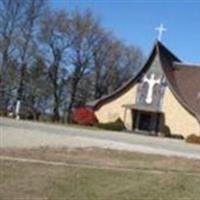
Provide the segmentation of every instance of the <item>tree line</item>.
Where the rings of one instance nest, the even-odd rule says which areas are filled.
[[[56,10],[50,9],[47,0],[0,0],[0,113],[6,115],[11,110],[15,109],[17,100],[21,102],[20,113],[26,117],[30,117],[37,118],[41,115],[50,115],[55,122],[66,118],[69,122],[73,108],[77,106],[84,105],[114,91],[135,74],[143,62],[144,58],[142,51],[137,47],[132,45],[128,45],[118,38],[110,31],[104,28],[91,11],[87,10],[83,11],[75,10],[70,12],[63,10]]]

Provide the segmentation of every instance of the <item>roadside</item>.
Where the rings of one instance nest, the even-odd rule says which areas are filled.
[[[35,148],[43,146],[58,147],[68,147],[72,148],[85,147],[97,147],[107,149],[124,150],[128,151],[145,153],[152,154],[157,154],[169,156],[176,156],[196,159],[200,159],[200,147],[196,145],[187,144],[183,141],[165,138],[152,137],[139,135],[128,133],[113,132],[109,131],[83,129],[63,126],[57,125],[25,121],[18,121],[4,118],[0,118],[1,129],[0,130],[0,138],[1,136],[0,147],[3,148]]]

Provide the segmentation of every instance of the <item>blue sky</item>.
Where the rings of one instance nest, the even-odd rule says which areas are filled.
[[[166,1],[158,0],[112,0],[50,0],[51,7],[55,9],[64,9],[68,11],[78,8],[79,10],[91,9],[96,16],[100,19],[102,26],[110,30],[119,38],[129,44],[137,45],[143,50],[146,55],[148,55],[157,36],[155,29],[162,22],[167,29],[167,32],[163,36],[162,42],[181,59],[185,62],[200,64],[200,0],[181,0],[164,0]]]

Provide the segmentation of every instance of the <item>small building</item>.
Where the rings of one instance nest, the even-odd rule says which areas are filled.
[[[182,135],[185,137],[191,134],[200,134],[200,66],[196,66],[191,64],[185,64],[161,43],[161,42],[156,41],[150,54],[146,62],[136,76],[135,76],[121,87],[111,94],[96,101],[92,106],[99,121],[103,123],[112,122],[119,118],[123,121],[127,130],[141,133],[145,133],[154,135],[158,135],[165,129],[170,130],[171,134],[177,134]]]

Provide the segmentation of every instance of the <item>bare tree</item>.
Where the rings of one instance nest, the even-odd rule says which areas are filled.
[[[104,37],[98,37],[103,39],[98,43],[97,48],[93,52],[93,60],[94,68],[93,66],[94,77],[93,82],[94,80],[94,99],[97,99],[104,95],[112,92],[119,87],[136,73],[143,62],[144,57],[140,49],[136,47],[132,46],[126,46],[121,42],[115,39],[115,37],[110,33],[106,35],[103,32]]]
[[[26,1],[22,0],[0,0],[0,49],[1,55],[0,86],[1,96],[0,100],[1,100],[0,104],[2,109],[6,110],[8,98],[4,95],[8,93],[7,88],[9,82],[8,79],[8,67],[12,66],[8,63],[15,61],[16,72],[17,70],[18,72],[16,77],[20,83],[14,82],[16,83],[12,85],[14,89],[17,85],[18,90],[17,93],[18,98],[22,98],[24,83],[23,84],[24,75],[26,70],[28,55],[30,56],[30,49],[32,49],[32,41],[34,32],[35,24],[37,18],[40,14],[43,7],[46,1],[44,0],[30,0]]]
[[[71,112],[74,105],[76,105],[77,97],[77,93],[80,82],[84,76],[90,73],[91,68],[92,52],[96,44],[97,40],[97,34],[96,34],[99,29],[99,25],[97,21],[96,21],[91,13],[91,12],[88,11],[83,13],[78,12],[74,12],[72,15],[72,30],[71,34],[73,35],[72,42],[70,48],[70,63],[71,67],[70,82],[70,94],[68,110],[68,122],[70,122]]]
[[[41,22],[41,26],[40,28],[41,34],[40,38],[43,57],[49,68],[48,72],[49,78],[50,87],[52,88],[53,98],[53,114],[54,112],[53,121],[59,121],[60,117],[59,109],[61,105],[62,100],[62,96],[66,81],[67,77],[67,69],[66,64],[67,52],[69,47],[71,43],[70,36],[70,21],[67,15],[64,11],[56,12],[51,12],[49,11],[44,17]]]
[[[90,11],[81,12],[77,10],[69,13],[60,10],[54,11],[46,9],[47,0],[0,0],[0,111],[5,111],[9,104],[14,104],[16,100],[27,106],[29,110],[21,108],[25,114],[31,112],[35,115],[46,110],[50,111],[53,115],[53,120],[58,121],[62,115],[68,114],[68,121],[70,121],[71,113],[74,106],[82,105],[89,101],[99,98],[103,95],[110,93],[120,86],[135,73],[143,58],[141,51],[135,47],[126,45],[104,29]]]
[[[48,77],[48,69],[46,65],[41,57],[36,57],[30,67],[28,68],[26,76],[24,80],[26,83],[24,94],[26,100],[24,103],[24,107],[26,108],[21,107],[24,112],[24,113],[28,112],[26,115],[33,118],[34,119],[38,119],[39,115],[45,113],[45,112],[49,107],[48,101],[52,94],[51,89],[47,83]]]
[[[20,29],[20,35],[17,40],[17,46],[19,69],[19,83],[17,93],[17,99],[21,101],[26,101],[24,92],[26,87],[25,78],[27,67],[30,66],[33,61],[35,53],[35,49],[37,49],[36,43],[36,39],[38,26],[38,21],[42,15],[42,14],[44,10],[46,1],[44,0],[29,0],[24,2],[24,7],[25,9],[23,17],[24,20]]]
[[[12,1],[14,0],[0,0],[0,51],[1,55],[0,74],[0,109],[4,112],[6,112],[7,104],[6,89],[7,72],[7,67],[9,60],[12,60],[12,56],[15,49],[15,42],[17,37],[20,32],[20,29],[22,20],[21,20],[24,13],[24,9],[23,5],[24,1],[20,0]]]
[[[111,46],[110,39],[111,41],[110,35],[111,34],[104,31],[106,30],[100,29],[98,33],[98,39],[94,49],[93,48],[92,54],[93,58],[92,56],[93,61],[92,62],[93,66],[91,72],[92,79],[93,83],[93,99],[97,99],[101,97],[102,95],[106,93],[107,89],[107,85],[105,81],[105,77],[107,76],[108,68],[106,67],[107,65],[107,60],[111,50],[112,49]]]
[[[83,25],[83,27],[79,25],[78,27],[76,24],[76,32],[72,34],[77,35],[75,42],[72,46],[73,57],[72,58],[72,65],[74,70],[71,76],[71,96],[68,113],[69,113],[69,121],[72,107],[79,105],[84,105],[86,102],[91,101],[114,91],[135,74],[138,69],[143,61],[143,55],[140,49],[134,46],[127,46],[122,42],[116,39],[112,33],[106,31],[97,23],[96,23],[94,18],[91,14],[86,12],[85,17],[80,14],[76,15],[76,23]],[[83,23],[86,18],[89,25],[90,24],[89,28]],[[76,34],[80,32],[82,34]]]
[[[119,85],[121,85],[128,80],[134,76],[138,71],[144,62],[144,56],[140,48],[133,46],[134,45],[127,46],[123,44],[121,46],[121,54],[119,62],[119,75],[120,73],[119,81]]]

